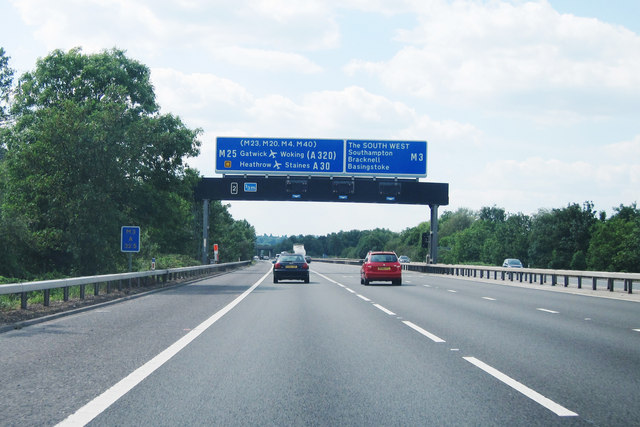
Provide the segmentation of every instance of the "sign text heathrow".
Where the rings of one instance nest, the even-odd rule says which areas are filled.
[[[326,139],[263,138],[218,137],[216,151],[216,173],[227,174],[238,173],[242,174],[291,175],[326,175],[416,177],[426,177],[427,141],[352,140]]]

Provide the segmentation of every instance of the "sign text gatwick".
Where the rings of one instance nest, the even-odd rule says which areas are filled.
[[[273,175],[305,175],[422,177],[426,177],[427,141],[354,140],[321,139],[218,137],[216,151],[216,172],[221,174],[246,173]]]

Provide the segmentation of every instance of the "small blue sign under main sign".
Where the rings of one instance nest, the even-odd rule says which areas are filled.
[[[248,182],[244,183],[244,192],[249,192],[253,193],[257,192],[257,183],[253,183]]]
[[[121,226],[121,252],[140,252],[140,226]]]

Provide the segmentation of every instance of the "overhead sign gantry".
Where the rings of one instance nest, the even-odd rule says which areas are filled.
[[[431,211],[432,243],[429,257],[433,263],[437,258],[437,207],[449,203],[448,184],[420,182],[419,178],[427,176],[427,141],[387,140],[230,137],[217,137],[216,142],[216,155],[215,170],[223,178],[202,178],[196,189],[196,198],[204,201],[213,200],[297,201],[373,203],[430,205]],[[203,262],[206,262],[207,233],[205,225],[203,229]],[[202,223],[207,224],[208,210]]]

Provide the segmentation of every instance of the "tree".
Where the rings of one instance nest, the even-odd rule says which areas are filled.
[[[7,138],[7,153],[3,168],[6,175],[2,210],[8,215],[25,218],[32,244],[30,262],[36,272],[58,271],[68,274],[90,274],[111,271],[124,260],[119,251],[119,230],[122,225],[139,225],[148,232],[149,238],[163,251],[184,250],[184,242],[193,240],[191,208],[192,188],[198,175],[183,163],[184,156],[196,156],[199,152],[198,129],[190,130],[175,115],[160,115],[147,67],[125,56],[124,51],[113,49],[90,55],[83,54],[79,48],[65,52],[57,50],[37,62],[35,70],[24,74],[19,80],[11,113],[15,119]]]
[[[440,261],[446,263],[477,263],[482,262],[486,241],[491,237],[491,230],[486,221],[481,221],[477,220],[469,227],[452,235],[448,236],[442,240],[442,245],[450,248],[450,250],[444,252],[440,255],[442,259]]]
[[[529,259],[533,267],[561,269],[569,269],[576,253],[580,251],[587,253],[592,229],[596,222],[596,213],[591,202],[585,202],[582,208],[577,204],[571,204],[563,209],[554,209],[550,211],[541,211],[532,219],[531,238],[529,249]]]
[[[460,208],[454,212],[446,211],[441,217],[439,223],[439,234],[440,238],[444,238],[470,227],[473,222],[477,220],[477,215],[469,209],[465,208]]]
[[[256,239],[255,230],[246,220],[235,221],[228,210],[229,205],[224,205],[219,201],[211,201],[209,209],[209,238],[212,243],[211,250],[213,250],[213,243],[217,243],[219,248],[219,262],[235,262],[239,259],[244,260],[251,259],[254,253]],[[210,254],[211,259],[214,254]]]
[[[605,271],[640,272],[640,211],[635,203],[630,206],[621,205],[617,208],[613,217],[608,220],[598,222],[594,228],[593,236],[590,241],[587,256],[587,263],[590,269]]]
[[[357,258],[364,258],[369,251],[380,251],[388,249],[386,243],[392,238],[394,233],[386,229],[377,229],[364,232],[361,238],[359,240],[355,252]]]
[[[8,108],[12,86],[14,70],[9,67],[9,61],[10,57],[6,56],[4,48],[0,47],[0,125],[2,125],[8,117]],[[0,142],[0,150],[2,149],[2,145]]]

